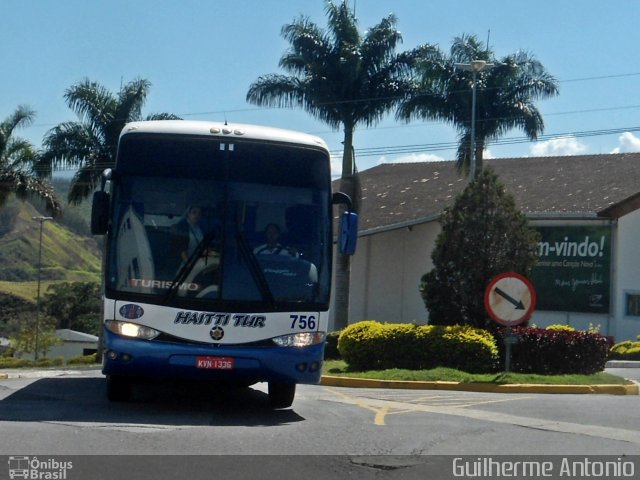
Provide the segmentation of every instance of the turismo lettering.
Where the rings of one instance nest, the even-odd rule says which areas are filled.
[[[152,288],[168,290],[175,287],[175,282],[169,281],[155,280],[135,279],[129,279],[129,286],[139,288]],[[201,287],[195,283],[180,283],[178,286],[178,290],[198,291]]]

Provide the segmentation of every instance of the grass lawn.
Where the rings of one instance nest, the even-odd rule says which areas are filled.
[[[510,373],[473,374],[453,369],[440,367],[429,370],[410,370],[398,369],[363,371],[350,371],[346,362],[339,360],[328,360],[324,362],[323,371],[324,375],[352,377],[385,380],[410,381],[444,381],[470,383],[515,384],[577,385],[595,385],[600,384],[613,385],[623,385],[633,383],[623,378],[603,372],[590,375],[549,375]]]

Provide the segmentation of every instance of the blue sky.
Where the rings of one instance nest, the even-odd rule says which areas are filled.
[[[185,118],[263,124],[306,131],[323,137],[336,155],[341,149],[342,132],[332,130],[300,110],[259,108],[244,102],[248,86],[262,74],[280,72],[277,61],[288,46],[279,33],[282,26],[305,14],[323,28],[326,24],[323,0],[175,0],[63,0],[3,0],[0,21],[0,60],[3,67],[0,77],[0,118],[6,118],[18,105],[27,104],[37,112],[35,124],[16,133],[39,147],[47,130],[64,121],[77,120],[62,98],[66,88],[87,77],[116,92],[122,83],[142,76],[153,84],[143,113],[172,112]],[[394,12],[404,41],[399,50],[410,49],[421,43],[433,43],[448,51],[453,38],[467,32],[488,40],[498,58],[522,49],[534,54],[560,82],[560,96],[539,103],[545,122],[545,142],[517,142],[523,135],[518,131],[510,131],[506,144],[488,146],[487,157],[520,157],[536,155],[564,155],[640,151],[640,87],[639,35],[640,2],[629,0],[539,0],[535,2],[515,0],[352,0],[362,31]],[[397,123],[391,115],[374,128],[360,128],[355,135],[356,151],[379,147],[389,150],[385,155],[358,155],[360,171],[385,162],[453,159],[456,149],[442,150],[433,145],[456,141],[455,130],[449,125],[432,122]],[[392,154],[395,147],[417,145],[410,154]]]

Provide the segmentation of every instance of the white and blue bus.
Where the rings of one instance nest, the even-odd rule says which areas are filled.
[[[332,194],[329,154],[326,144],[319,138],[301,133],[258,126],[186,121],[152,121],[127,124],[120,136],[115,167],[104,172],[101,189],[93,195],[92,233],[105,235],[104,276],[104,344],[103,371],[107,379],[107,395],[112,402],[129,400],[133,382],[140,378],[173,378],[204,379],[248,385],[268,381],[269,401],[275,409],[291,406],[297,383],[316,384],[320,378],[328,321],[332,271],[333,233],[333,203],[351,203],[345,194]],[[358,216],[347,210],[342,216],[338,242],[343,253],[354,253]]]

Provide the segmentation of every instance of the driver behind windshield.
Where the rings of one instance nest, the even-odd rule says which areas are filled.
[[[265,229],[266,243],[255,248],[253,253],[256,255],[279,255],[297,258],[299,254],[292,248],[283,246],[279,241],[281,233],[280,227],[274,223],[269,223]]]

